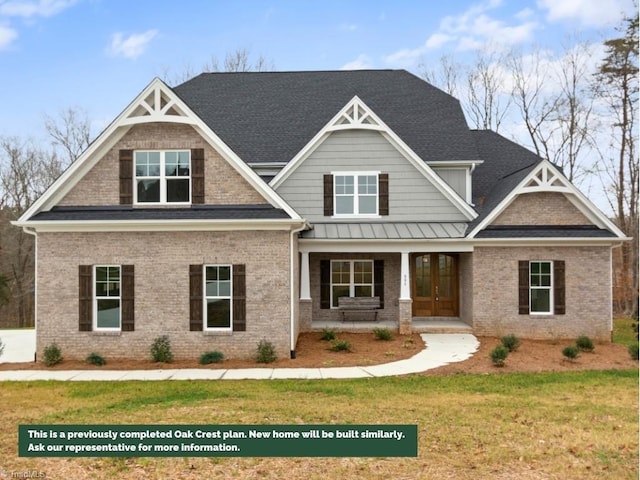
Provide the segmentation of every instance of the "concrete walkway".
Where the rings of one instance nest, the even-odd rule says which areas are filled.
[[[471,334],[420,334],[425,343],[425,349],[408,359],[373,366],[318,368],[262,368],[240,369],[183,369],[149,370],[70,370],[66,371],[42,370],[24,370],[0,371],[0,381],[25,381],[46,380],[69,381],[180,380],[230,380],[253,379],[315,379],[338,378],[365,378],[401,375],[421,372],[451,363],[462,361],[472,356],[479,346],[477,339]]]

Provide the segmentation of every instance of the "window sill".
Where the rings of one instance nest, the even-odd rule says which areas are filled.
[[[334,215],[330,218],[337,220],[352,220],[373,219],[381,219],[382,217],[381,215],[375,214],[364,214],[360,215]]]
[[[122,332],[121,330],[115,331],[108,331],[94,330],[88,333],[92,334],[90,335],[97,336],[121,336]]]
[[[202,332],[204,336],[232,336],[234,331],[230,330],[221,330],[217,331],[213,330],[206,330]]]

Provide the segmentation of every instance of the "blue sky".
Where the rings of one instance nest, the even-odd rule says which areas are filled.
[[[54,116],[67,107],[79,107],[88,112],[96,134],[124,108],[155,76],[176,75],[188,69],[196,72],[214,56],[221,62],[226,53],[245,47],[255,57],[262,55],[272,62],[276,70],[318,70],[354,68],[404,68],[419,74],[419,65],[436,62],[442,55],[451,54],[461,59],[486,42],[512,46],[536,44],[554,49],[567,35],[577,34],[598,44],[612,35],[624,12],[634,12],[633,0],[451,0],[446,2],[425,0],[407,1],[275,1],[53,0],[0,0],[0,87],[1,97],[0,134],[44,139],[43,114]]]

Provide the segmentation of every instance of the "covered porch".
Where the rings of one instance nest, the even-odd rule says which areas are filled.
[[[306,239],[299,239],[299,331],[319,331],[327,327],[339,331],[370,331],[375,328],[388,328],[403,334],[416,333],[472,333],[472,294],[471,267],[473,246],[458,238],[412,240],[400,239],[375,240],[353,239]],[[340,296],[379,296],[381,305],[375,316],[366,312],[356,315],[343,316],[337,301]]]

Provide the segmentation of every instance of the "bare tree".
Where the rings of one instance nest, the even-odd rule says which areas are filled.
[[[45,114],[44,119],[45,127],[47,132],[52,139],[53,145],[62,149],[66,158],[67,164],[74,162],[90,144],[91,140],[91,123],[85,111],[76,107],[68,108],[60,112],[57,119]]]
[[[620,30],[621,36],[604,42],[606,55],[595,78],[595,92],[606,105],[608,113],[615,119],[611,131],[611,149],[616,155],[602,154],[602,171],[608,179],[609,200],[618,225],[626,234],[634,238],[633,243],[622,245],[621,276],[617,278],[623,291],[621,307],[624,313],[638,315],[638,200],[640,167],[635,143],[637,126],[636,121],[639,88],[638,79],[638,15],[625,18]]]
[[[506,89],[504,71],[503,67],[504,63],[502,56],[496,53],[478,52],[475,62],[467,71],[467,93],[466,112],[474,127],[480,129],[490,129],[498,132],[503,121],[508,114],[511,102],[511,97]]]
[[[0,275],[7,280],[5,287],[9,293],[9,302],[4,308],[9,314],[1,315],[6,318],[13,317],[17,320],[13,326],[23,327],[33,325],[34,275],[34,241],[33,237],[10,225],[10,221],[15,220],[40,196],[62,171],[63,164],[54,153],[44,151],[34,146],[31,142],[23,141],[16,137],[0,138]]]
[[[440,88],[447,93],[458,98],[459,78],[461,74],[462,68],[461,64],[457,63],[451,55],[445,55],[439,58],[439,63],[436,68],[431,68],[422,61],[419,68],[422,72],[422,76],[428,82]]]

